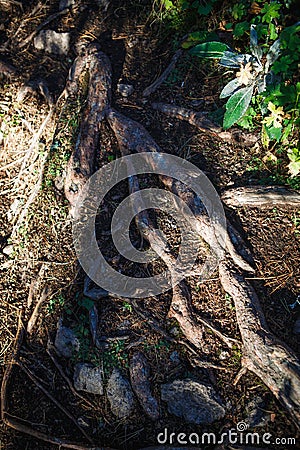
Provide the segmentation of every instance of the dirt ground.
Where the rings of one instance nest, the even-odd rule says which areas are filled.
[[[224,76],[215,65],[194,60],[184,54],[169,78],[152,96],[144,98],[142,93],[166,68],[177,48],[179,36],[163,23],[158,3],[145,0],[128,5],[126,1],[98,2],[76,2],[76,7],[53,20],[43,28],[70,33],[71,41],[69,53],[62,57],[36,50],[32,40],[25,41],[37,27],[58,10],[58,1],[40,4],[34,0],[30,2],[0,2],[0,37],[1,59],[17,68],[18,73],[11,76],[1,75],[0,120],[1,125],[0,146],[1,169],[0,176],[0,266],[1,270],[0,289],[0,377],[12,358],[19,313],[26,324],[44,289],[49,289],[32,333],[26,336],[18,358],[35,374],[43,388],[73,415],[97,446],[128,450],[157,445],[156,435],[166,427],[171,431],[220,433],[247,419],[247,406],[251,400],[262,399],[266,422],[253,430],[259,433],[269,433],[278,438],[299,437],[296,426],[262,381],[249,372],[234,386],[233,382],[240,368],[242,354],[239,346],[229,349],[205,328],[203,348],[196,355],[207,364],[203,368],[193,364],[194,354],[182,343],[183,337],[175,321],[167,318],[171,297],[170,292],[138,301],[145,314],[144,319],[129,302],[115,298],[104,299],[97,304],[101,334],[110,337],[126,326],[126,338],[113,342],[103,353],[93,346],[83,288],[84,274],[77,261],[72,241],[71,221],[62,187],[66,164],[76,140],[81,104],[59,107],[49,117],[49,106],[40,92],[20,100],[21,87],[31,81],[45,80],[55,101],[63,90],[79,42],[98,42],[111,61],[113,73],[113,107],[145,126],[163,151],[185,158],[199,167],[210,179],[219,193],[232,186],[244,186],[270,182],[273,166],[268,165],[265,151],[258,145],[248,148],[222,143],[182,121],[165,116],[151,107],[152,102],[174,103],[198,111],[214,111],[222,106],[218,97]],[[158,399],[160,384],[182,378],[212,382],[226,406],[226,418],[209,426],[187,424],[169,413],[165,403],[160,400],[161,418],[155,422],[146,417],[139,405],[128,420],[119,420],[111,413],[107,398],[85,394],[83,399],[73,394],[47,352],[48,339],[54,340],[59,317],[75,330],[81,343],[80,352],[70,360],[57,359],[65,374],[72,379],[75,362],[88,361],[102,365],[105,381],[113,367],[121,367],[127,374],[129,360],[134,350],[141,349],[150,363],[153,394]],[[257,208],[225,209],[227,216],[240,232],[251,250],[257,269],[252,279],[271,331],[288,345],[300,357],[299,336],[292,331],[300,312],[300,304],[292,308],[300,294],[300,211],[292,208]],[[18,365],[14,365],[7,392],[7,409],[25,425],[51,436],[89,445],[75,425]],[[232,299],[224,291],[216,275],[200,285],[195,276],[188,279],[195,313],[210,320],[221,332],[240,341]],[[53,449],[58,447],[7,427],[2,423],[0,427],[0,448],[7,450]],[[108,126],[103,124],[97,162],[99,168],[119,156],[117,144]],[[107,215],[111,214],[117,202],[126,196],[126,186],[121,185],[108,200]],[[126,265],[108,242],[105,246],[109,262],[116,267]],[[160,223],[167,236],[174,241],[173,222],[169,217],[161,216]],[[131,96],[125,98],[117,90],[117,83],[131,84],[135,88]],[[110,229],[105,215],[99,225],[101,234]],[[165,335],[155,329],[153,319],[159,324]],[[287,444],[278,444],[270,448],[285,449]],[[135,267],[128,266],[127,271],[136,271]],[[153,179],[144,182],[155,183]]]

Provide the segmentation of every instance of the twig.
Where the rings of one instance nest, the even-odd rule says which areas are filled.
[[[152,106],[155,109],[162,112],[170,117],[174,117],[178,119],[187,121],[187,122],[196,127],[203,132],[209,133],[215,137],[220,139],[226,142],[231,142],[245,146],[253,146],[257,142],[258,138],[252,133],[246,133],[240,130],[223,131],[222,128],[215,124],[207,118],[205,113],[186,109],[172,104],[157,103],[153,103]]]
[[[20,50],[21,49],[29,43],[37,34],[42,29],[51,22],[56,19],[62,15],[66,14],[69,10],[69,8],[65,8],[65,9],[51,15],[41,24],[19,45]]]
[[[41,281],[42,281],[45,270],[45,266],[43,262],[36,277],[32,280],[30,284],[28,296],[27,301],[27,308],[30,308],[32,304],[33,300],[34,297],[39,290]]]
[[[3,376],[1,388],[1,419],[4,420],[4,416],[6,412],[7,388],[7,386],[9,381],[13,366],[16,362],[19,352],[24,336],[24,327],[22,321],[22,311],[19,311],[18,316],[18,324],[17,331],[14,343],[14,349],[12,353],[11,359],[6,368]]]
[[[31,316],[28,322],[27,327],[27,333],[31,334],[38,318],[39,313],[42,305],[49,295],[49,290],[48,286],[45,286],[40,296],[40,298],[37,302],[35,306]]]
[[[8,426],[20,432],[24,433],[33,437],[52,444],[57,445],[61,448],[61,447],[66,448],[77,450],[98,450],[100,447],[88,447],[75,443],[69,441],[64,439],[55,437],[38,431],[32,428],[21,423],[21,419],[15,420],[17,419],[12,417],[7,413],[5,413],[5,417],[3,418],[3,422]],[[104,450],[115,450],[113,449],[103,449]]]
[[[59,363],[55,357],[53,353],[55,351],[55,347],[48,336],[47,348],[46,350],[52,361],[62,377],[66,382],[69,388],[73,395],[79,398],[88,405],[91,409],[95,409],[95,405],[90,402],[84,397],[82,396],[75,390],[71,381],[65,373],[62,367]]]
[[[53,396],[53,395],[48,392],[37,379],[33,373],[20,361],[16,361],[18,365],[23,371],[44,394],[63,412],[75,425],[89,442],[93,444],[92,440],[85,431],[78,423],[74,416],[56,399]]]
[[[148,87],[143,91],[143,96],[146,97],[150,95],[155,92],[168,77],[174,68],[177,62],[181,56],[184,50],[180,49],[178,50],[177,50],[168,66],[155,82],[154,82]]]

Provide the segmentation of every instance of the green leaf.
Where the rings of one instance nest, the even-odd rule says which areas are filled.
[[[236,78],[232,80],[227,84],[225,86],[221,92],[220,97],[222,99],[227,97],[233,94],[237,89],[241,88],[241,86],[238,79]]]
[[[195,46],[195,47],[190,50],[190,54],[200,57],[205,58],[221,58],[226,50],[229,50],[229,48],[226,44],[219,42],[209,42],[201,44]]]
[[[249,30],[250,26],[249,22],[245,21],[236,24],[233,33],[234,37],[239,37],[243,36],[244,33]]]
[[[245,6],[241,3],[236,3],[232,8],[232,17],[236,20],[240,20],[245,14]]]
[[[272,19],[280,18],[280,14],[279,11],[281,7],[281,4],[277,3],[274,1],[275,2],[270,2],[270,4],[265,4],[260,13],[263,14],[262,18],[262,22],[269,23],[273,20]]]
[[[250,106],[247,110],[246,112],[237,123],[237,124],[243,128],[251,130],[254,129],[254,125],[253,120],[255,116],[256,118],[256,112],[253,107]]]
[[[198,32],[193,32],[188,35],[181,45],[183,49],[184,48],[189,48],[196,45],[197,43],[201,43],[206,42],[210,40],[214,40],[219,38],[218,37],[215,32],[201,31],[196,31]]]
[[[83,297],[82,299],[78,301],[78,304],[89,311],[90,311],[90,310],[94,305],[94,301],[86,297]]]
[[[268,71],[270,66],[277,60],[280,55],[281,51],[280,48],[280,41],[279,39],[275,41],[269,49],[268,53],[267,54],[266,59],[265,72],[267,72]]]
[[[198,14],[207,16],[211,11],[213,6],[211,5],[213,4],[208,3],[205,5],[200,5],[197,10],[198,12]]]
[[[286,56],[282,56],[279,60],[275,61],[272,67],[272,71],[276,74],[287,72],[289,68],[293,61],[293,59],[288,55],[284,55]]]
[[[275,140],[278,142],[280,141],[282,130],[282,128],[278,128],[273,126],[269,127],[265,127],[265,130],[270,140],[271,141]]]
[[[297,176],[300,172],[300,161],[295,161],[297,162],[291,162],[288,164],[289,172],[290,172],[292,177],[293,177]]]
[[[163,0],[163,3],[162,1],[164,8],[165,6],[166,10],[173,9],[174,7],[174,5],[172,1],[170,0]]]
[[[225,116],[224,114],[223,127],[224,129],[228,129],[242,117],[246,111],[250,103],[253,94],[254,86],[255,85],[251,85],[241,89],[234,93],[231,97],[227,102]]]
[[[278,37],[278,35],[275,25],[272,23],[269,24],[270,39],[272,40],[276,40]]]

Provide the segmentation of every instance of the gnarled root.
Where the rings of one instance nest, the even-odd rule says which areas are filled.
[[[236,269],[226,262],[221,262],[219,269],[220,279],[224,289],[227,293],[231,295],[235,303],[236,316],[243,343],[243,358],[242,362],[243,366],[253,372],[265,383],[275,396],[289,412],[298,427],[300,420],[300,362],[291,350],[282,342],[273,335],[269,330],[257,296],[253,288]]]

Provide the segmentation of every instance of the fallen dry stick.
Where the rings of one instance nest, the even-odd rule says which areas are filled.
[[[220,279],[224,289],[234,299],[237,320],[243,343],[243,354],[242,363],[245,368],[253,372],[264,382],[277,398],[289,412],[295,423],[299,428],[300,420],[300,362],[292,351],[282,342],[273,335],[269,330],[262,310],[257,295],[252,287],[237,270],[226,262],[221,262],[219,269]]]
[[[49,295],[49,290],[47,286],[43,288],[43,290],[38,301],[37,302],[35,306],[31,316],[27,324],[27,333],[31,334],[38,318],[41,307]]]
[[[227,189],[222,195],[222,200],[227,206],[234,207],[240,207],[244,206],[253,207],[265,207],[270,208],[275,206],[286,207],[300,207],[300,194],[295,190],[282,186],[251,186],[247,187],[242,187]]]
[[[80,431],[87,440],[92,444],[94,444],[93,443],[92,439],[88,436],[84,429],[80,426],[78,422],[74,416],[49,392],[47,390],[38,380],[35,376],[29,369],[29,368],[20,361],[16,361],[18,365],[22,370],[45,395],[71,420],[74,424]]]

